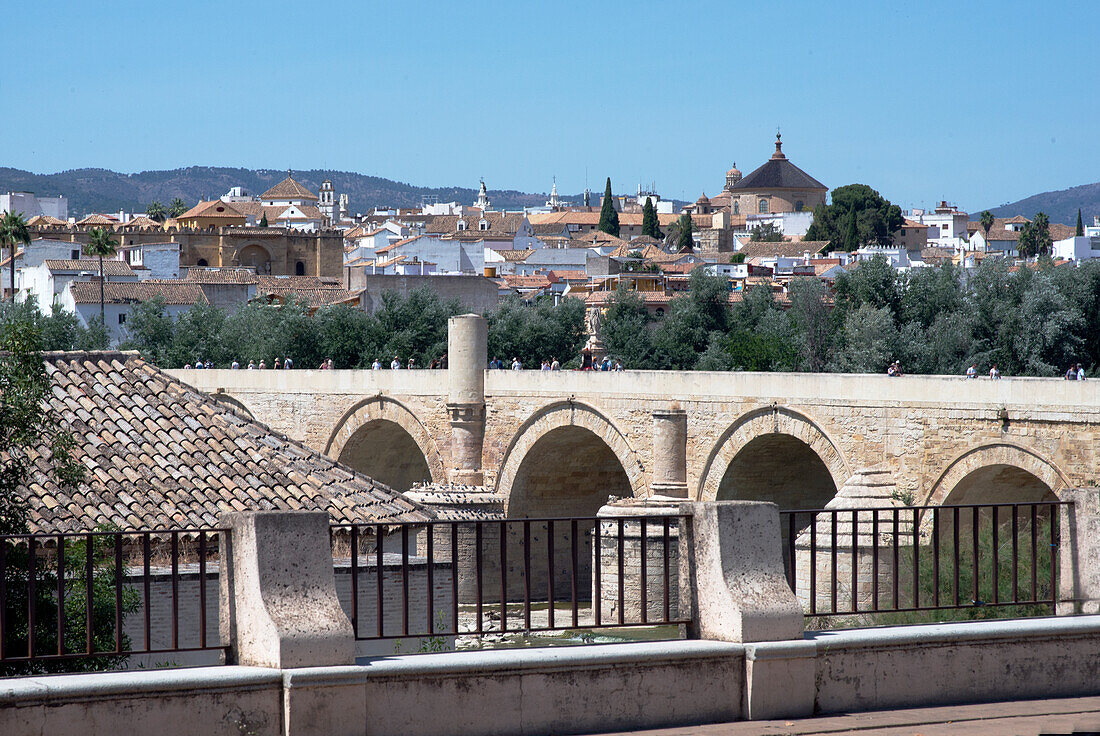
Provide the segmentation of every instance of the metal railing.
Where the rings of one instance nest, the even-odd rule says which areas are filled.
[[[801,599],[808,616],[825,616],[1015,606],[1051,608],[1057,599],[1059,540],[1059,509],[1069,502],[1046,502],[781,511],[785,569],[789,585]]]
[[[333,525],[332,534],[339,596],[346,601],[357,640],[498,634],[524,634],[572,630],[682,625],[690,622],[679,615],[679,537],[687,516],[642,516],[625,518],[576,517],[347,525]]]
[[[213,528],[30,534],[0,536],[0,671],[42,671],[52,669],[102,669],[120,664],[127,656],[224,649],[217,636],[217,568],[218,534],[225,530]]]

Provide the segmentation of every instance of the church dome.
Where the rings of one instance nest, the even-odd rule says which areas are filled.
[[[726,172],[726,177],[734,177],[741,178],[742,172],[737,168],[734,163],[734,166]]]

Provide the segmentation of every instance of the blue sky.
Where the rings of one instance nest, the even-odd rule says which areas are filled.
[[[904,207],[926,205],[944,197],[970,209],[1100,180],[1100,101],[1095,78],[1100,65],[1100,2],[957,1],[953,2],[742,2],[677,3],[369,2],[103,2],[37,0],[4,9],[4,26],[0,164],[44,173],[90,165],[128,172],[192,165],[351,170],[429,186],[476,185],[480,176],[492,187],[546,192],[554,175],[563,194],[601,187],[609,174],[619,192],[653,180],[663,196],[690,199],[719,191],[731,162],[747,173],[769,157],[778,124],[790,159],[830,187],[862,181]]]

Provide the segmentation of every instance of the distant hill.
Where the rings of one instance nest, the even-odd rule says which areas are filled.
[[[983,209],[989,209],[996,217],[1007,217],[1019,214],[1031,218],[1039,211],[1045,212],[1053,223],[1075,225],[1078,209],[1080,209],[1086,225],[1091,224],[1094,215],[1100,215],[1100,182],[1060,190],[1040,193],[1003,206],[978,209],[971,211],[971,219],[975,221]]]
[[[286,170],[251,169],[196,166],[171,170],[125,174],[103,169],[75,169],[52,174],[37,174],[17,169],[0,167],[0,191],[30,191],[40,196],[67,196],[70,216],[80,217],[91,212],[144,211],[150,202],[157,200],[166,205],[178,196],[190,206],[198,202],[200,198],[213,199],[226,193],[231,187],[242,186],[252,194],[260,194],[286,177]],[[440,202],[456,201],[468,205],[476,201],[477,189],[461,187],[420,187],[379,177],[350,172],[323,170],[295,171],[294,178],[316,193],[324,179],[331,179],[337,194],[347,193],[351,213],[366,212],[375,206],[417,207],[426,196],[436,196]],[[545,204],[548,194],[489,189],[489,194],[494,207],[514,209]]]

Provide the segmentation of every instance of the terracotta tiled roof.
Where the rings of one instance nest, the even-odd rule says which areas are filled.
[[[532,249],[514,250],[503,249],[494,251],[501,255],[506,262],[523,262],[525,261],[536,252]]]
[[[127,304],[147,301],[159,295],[166,304],[179,305],[192,305],[208,302],[199,284],[180,280],[149,280],[138,282],[107,282],[103,284],[105,304]],[[76,304],[98,304],[100,296],[100,285],[98,281],[90,282],[74,282],[69,283],[68,288]]]
[[[310,308],[315,308],[352,302],[359,299],[364,290],[350,290],[335,288],[310,289],[306,288],[286,288],[278,291],[262,290],[263,296],[288,297],[293,297],[306,302]]]
[[[325,509],[339,522],[386,520],[421,521],[429,515],[394,491],[242,415],[141,360],[135,353],[47,353],[46,366],[54,387],[48,401],[75,438],[75,459],[87,469],[86,482],[74,489],[61,489],[41,456],[36,456],[27,490],[33,531],[86,531],[105,523],[125,529],[214,526],[223,512],[246,509]]]
[[[74,271],[99,273],[99,259],[89,259],[76,260],[46,259],[45,264],[50,271]],[[134,277],[135,273],[129,265],[124,261],[104,259],[103,264],[103,272],[107,277],[116,276],[125,276]]]
[[[828,245],[828,241],[796,241],[794,242],[750,242],[744,245],[739,252],[744,253],[746,258],[778,256],[783,257],[795,257],[802,256],[806,253],[814,254],[820,252]]]
[[[274,292],[290,289],[309,289],[340,288],[342,282],[340,278],[334,277],[301,276],[281,276],[259,275],[257,281],[260,290]]]
[[[94,226],[111,225],[115,225],[119,223],[116,217],[93,213],[76,222],[77,225],[90,225]]]
[[[424,232],[434,234],[459,234],[472,232],[484,236],[498,237],[503,236],[513,237],[523,221],[523,215],[498,212],[488,212],[483,214],[455,215],[440,215],[428,217],[425,225]],[[458,224],[460,220],[466,221],[467,231],[458,231]],[[479,224],[482,219],[487,220],[488,230],[479,230]]]
[[[139,215],[124,224],[124,227],[149,228],[158,229],[162,227],[162,224],[145,215]]]
[[[319,198],[301,184],[289,176],[265,192],[261,196],[261,200],[311,200],[315,201]]]
[[[187,270],[186,280],[204,284],[257,284],[259,279],[255,273],[247,269],[227,268],[212,268],[192,267]]]
[[[548,273],[560,280],[577,281],[587,281],[588,278],[586,272],[581,270],[563,270],[553,269]]]
[[[68,224],[64,221],[54,217],[45,215],[36,215],[27,221],[27,225],[31,227],[39,226],[60,225],[64,225]]]
[[[246,217],[243,213],[236,209],[234,205],[220,200],[202,201],[177,218],[179,220],[188,220],[200,217],[208,219],[240,219]]]

